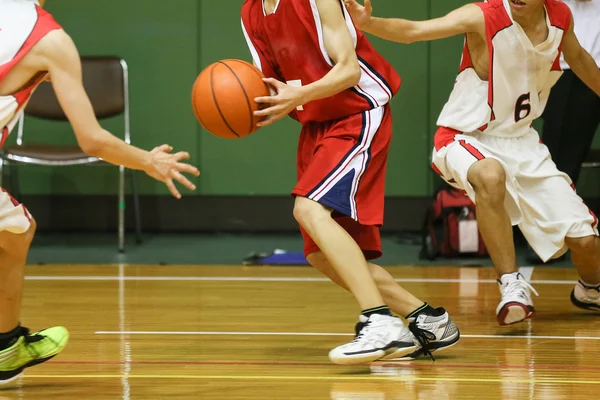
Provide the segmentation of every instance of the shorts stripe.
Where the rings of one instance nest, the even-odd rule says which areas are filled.
[[[370,160],[370,145],[383,120],[384,112],[383,107],[363,112],[361,133],[358,141],[343,158],[338,164],[319,184],[315,189],[308,193],[306,197],[317,202],[326,196],[329,191],[343,178],[349,173],[354,170],[355,173],[349,195],[350,201],[352,218],[357,220],[357,213],[355,197],[359,187],[360,180],[366,169]]]
[[[472,155],[478,160],[482,160],[486,157],[478,150],[475,147],[468,143],[464,140],[459,140],[460,145],[464,148]]]
[[[318,196],[321,190],[332,177],[338,171],[343,168],[347,161],[361,145],[364,139],[365,133],[366,124],[366,120],[365,116],[366,112],[362,112],[362,124],[361,131],[358,142],[354,145],[351,149],[342,159],[338,164],[318,185],[312,190],[307,194],[307,198],[314,199],[313,197]]]
[[[356,196],[360,182],[361,178],[367,167],[370,160],[370,151],[362,152],[362,160],[360,164],[360,168],[357,172],[352,186],[352,190],[350,196],[350,200],[352,215],[353,218],[358,219],[357,213]],[[368,132],[370,130],[371,118],[370,112],[364,115],[368,118],[366,131]]]

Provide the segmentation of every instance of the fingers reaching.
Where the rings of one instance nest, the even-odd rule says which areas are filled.
[[[182,172],[189,173],[195,176],[199,176],[200,174],[199,170],[195,167],[191,165],[183,163],[176,163],[175,168],[178,172]]]
[[[171,179],[167,179],[165,182],[166,185],[169,190],[174,197],[178,199],[181,199],[182,196],[181,196],[180,192],[179,192]]]

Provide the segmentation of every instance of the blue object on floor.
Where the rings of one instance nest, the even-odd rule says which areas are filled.
[[[297,266],[310,265],[302,252],[289,252],[277,249],[271,253],[253,253],[244,260],[244,265],[292,265]]]

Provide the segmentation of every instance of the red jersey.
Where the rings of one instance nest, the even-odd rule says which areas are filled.
[[[242,28],[255,63],[265,76],[274,78],[293,86],[306,85],[321,79],[333,68],[334,64],[326,51],[323,39],[323,31],[316,0],[278,0],[273,13],[267,16],[263,6],[263,0],[246,0],[241,10]],[[347,27],[353,39],[361,70],[360,84],[330,97],[305,104],[289,115],[302,123],[335,120],[386,105],[400,88],[401,80],[396,71],[380,54],[376,52],[363,33],[356,29],[342,1],[339,2],[345,18]]]

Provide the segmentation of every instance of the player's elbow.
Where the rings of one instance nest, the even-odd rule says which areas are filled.
[[[348,87],[353,87],[359,84],[359,83],[361,76],[361,71],[358,62],[357,62],[347,67],[347,83]]]
[[[78,144],[82,151],[88,155],[95,157],[100,157],[100,154],[103,147],[102,141],[94,135],[83,135],[77,137]]]

